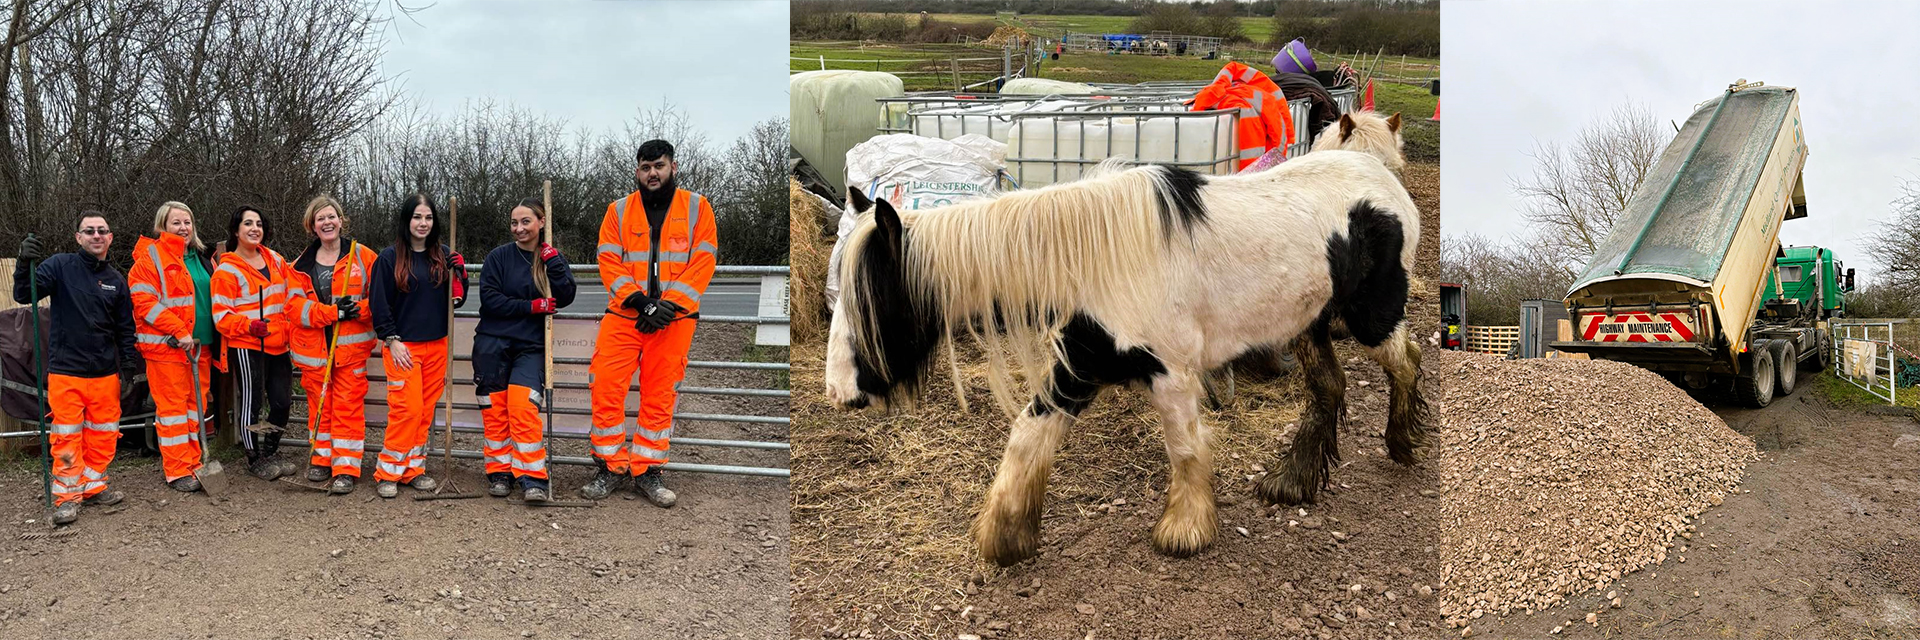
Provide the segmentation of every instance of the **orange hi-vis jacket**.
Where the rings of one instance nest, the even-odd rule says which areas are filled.
[[[326,328],[333,325],[337,334],[337,351],[333,355],[335,363],[355,363],[369,358],[376,341],[366,297],[367,280],[377,255],[370,247],[352,241],[350,254],[341,256],[334,265],[330,290],[335,304],[321,304],[316,297],[311,277],[305,272],[290,267],[286,270],[289,286],[286,317],[291,327],[291,361],[300,368],[320,370],[326,367],[329,344]],[[338,303],[349,297],[356,301],[361,311],[359,318],[338,324]],[[317,251],[317,240],[307,251]]]
[[[653,253],[648,219],[638,191],[610,204],[600,231],[598,249],[598,264],[609,293],[608,311],[629,318],[634,312],[621,306],[634,293],[643,292],[663,300],[671,300],[685,309],[690,316],[698,312],[701,297],[713,277],[717,263],[717,234],[714,215],[706,198],[686,190],[677,190],[663,221],[657,255]]]
[[[267,276],[252,267],[236,252],[225,253],[211,277],[212,301],[216,329],[225,339],[227,348],[252,349],[275,355],[287,352],[290,330],[285,311],[288,297],[287,272],[292,269],[281,255],[264,246],[260,248],[265,259]],[[265,339],[254,337],[249,331],[250,323],[256,320],[266,321],[269,333]],[[222,349],[218,363],[221,370],[225,372],[228,350]]]
[[[1272,80],[1258,70],[1237,61],[1227,63],[1213,82],[1196,94],[1191,103],[1191,110],[1240,109],[1236,133],[1239,152],[1236,170],[1243,169],[1274,147],[1286,149],[1294,140],[1294,126],[1288,102],[1281,90]]]
[[[194,283],[185,262],[186,239],[170,233],[163,233],[160,238],[140,237],[133,252],[135,261],[127,276],[134,312],[137,347],[146,360],[166,362],[188,362],[186,349],[167,346],[168,337],[182,340],[191,338],[197,320]]]

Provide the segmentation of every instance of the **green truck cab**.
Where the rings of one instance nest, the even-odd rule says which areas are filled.
[[[1770,296],[1767,312],[1775,317],[1791,317],[1810,315],[1821,320],[1845,315],[1845,294],[1853,290],[1853,271],[1844,267],[1829,248],[1791,246],[1783,248],[1775,261],[1775,267],[1769,275],[1764,289]]]

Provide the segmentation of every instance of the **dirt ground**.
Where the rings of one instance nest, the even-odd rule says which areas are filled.
[[[1387,460],[1382,439],[1387,397],[1385,376],[1353,343],[1336,346],[1349,376],[1350,421],[1340,429],[1343,462],[1317,505],[1284,508],[1266,505],[1252,494],[1252,480],[1287,447],[1305,395],[1294,377],[1258,384],[1241,383],[1232,407],[1205,416],[1215,431],[1216,485],[1222,528],[1216,546],[1191,559],[1169,559],[1152,552],[1148,535],[1164,501],[1167,463],[1156,417],[1142,392],[1110,390],[1074,425],[1053,468],[1038,558],[1004,570],[980,562],[966,531],[1000,457],[1009,426],[980,386],[968,389],[972,411],[960,411],[947,376],[937,373],[920,408],[894,417],[833,411],[824,402],[820,370],[824,347],[795,348],[793,636],[798,637],[954,638],[966,634],[989,638],[1423,638],[1438,635],[1435,491],[1438,473],[1425,466],[1404,468]],[[1438,166],[1411,164],[1406,178],[1424,215],[1421,280],[1408,309],[1423,343],[1437,325],[1437,295],[1431,287],[1438,235]]]
[[[354,494],[336,497],[252,478],[230,463],[231,487],[222,502],[172,491],[162,484],[157,459],[138,457],[127,437],[110,473],[127,499],[116,507],[85,507],[69,538],[23,541],[18,534],[47,531],[38,462],[27,459],[0,474],[0,638],[124,638],[782,638],[788,629],[788,486],[784,479],[675,472],[667,478],[681,499],[673,510],[660,510],[623,492],[594,508],[529,508],[497,499],[414,501],[408,488],[394,501],[373,496],[370,464]],[[786,467],[784,453],[675,447],[677,461]],[[763,413],[785,409],[783,401],[683,395],[682,411]],[[714,324],[696,343],[694,359],[739,359],[747,332]],[[785,440],[785,426],[694,424],[700,437]],[[769,387],[766,373],[694,370],[687,385]],[[485,492],[478,461],[454,461],[458,471],[444,475],[440,457],[433,457],[428,471],[468,492]],[[557,465],[552,472],[557,497],[573,499],[592,473],[587,467]],[[586,441],[560,439],[549,451],[557,455],[588,456]],[[291,436],[284,451],[305,455],[304,436]],[[478,437],[460,436],[455,448],[475,449]]]
[[[1630,574],[1608,587],[1622,598],[1622,608],[1610,609],[1603,593],[1589,593],[1551,610],[1476,621],[1474,635],[1494,638],[1541,637],[1572,620],[1561,635],[1573,638],[1920,638],[1920,508],[1920,425],[1912,418],[1841,407],[1821,395],[1813,380],[1804,378],[1795,393],[1760,410],[1735,408],[1730,400],[1704,396],[1703,400],[1734,429],[1754,439],[1764,458],[1749,465],[1741,493],[1703,514],[1685,552],[1671,554],[1664,563]],[[1597,627],[1583,622],[1589,612],[1599,612]]]

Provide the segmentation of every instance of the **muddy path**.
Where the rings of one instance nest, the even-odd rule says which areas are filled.
[[[1920,638],[1920,485],[1920,425],[1913,418],[1839,407],[1820,396],[1812,380],[1803,379],[1800,389],[1760,410],[1736,408],[1727,399],[1702,398],[1729,426],[1753,439],[1764,456],[1749,466],[1741,492],[1699,518],[1697,531],[1661,564],[1627,575],[1606,589],[1621,597],[1622,607],[1612,609],[1603,592],[1576,597],[1569,604],[1528,615],[1516,613],[1500,620],[1482,619],[1473,626],[1476,637],[1543,637],[1556,627],[1566,626],[1561,635],[1574,638]],[[1598,613],[1596,626],[1584,622],[1587,613]]]

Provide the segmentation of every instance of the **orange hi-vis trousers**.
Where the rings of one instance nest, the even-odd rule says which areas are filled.
[[[148,359],[145,364],[151,395],[155,405],[155,430],[161,456],[164,477],[169,482],[192,475],[200,468],[202,455],[201,410],[205,407],[211,376],[212,354],[202,353],[198,363],[198,388],[194,389],[195,375],[189,362],[170,362]]]
[[[445,386],[448,361],[448,341],[444,338],[433,342],[404,342],[413,360],[413,368],[403,371],[395,364],[392,351],[387,349],[383,355],[387,382],[388,422],[381,451],[378,458],[375,477],[379,481],[408,482],[424,473],[426,457],[425,448],[434,419],[434,412]]]
[[[595,352],[590,364],[592,413],[590,439],[594,455],[612,471],[641,475],[654,465],[666,463],[677,398],[676,385],[683,379],[697,319],[679,319],[654,334],[642,334],[631,319],[608,313],[601,321]],[[625,405],[630,380],[638,370],[640,401],[636,424],[627,428]]]
[[[49,441],[52,458],[52,490],[56,504],[63,504],[99,493],[105,489],[109,478],[105,472],[114,456],[119,433],[118,426],[121,416],[119,375],[111,375],[95,378],[82,378],[49,373],[48,378],[48,400],[51,411]]]
[[[309,430],[314,440],[310,462],[312,466],[329,467],[333,476],[360,477],[365,441],[365,403],[368,390],[366,375],[366,359],[362,358],[357,361],[337,361],[333,363],[329,382],[323,379],[326,369],[302,369],[301,385],[308,397]],[[319,412],[312,411],[317,404]]]
[[[506,390],[488,395],[488,405],[483,410],[486,474],[510,473],[516,478],[548,479],[541,417],[539,412],[540,392],[524,386],[511,383]]]

